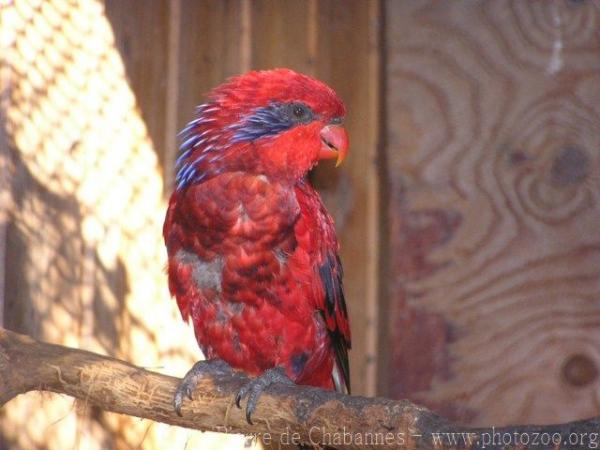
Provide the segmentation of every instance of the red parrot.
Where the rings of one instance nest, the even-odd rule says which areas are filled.
[[[339,165],[349,149],[347,133],[341,125],[345,114],[344,104],[332,89],[320,81],[288,69],[251,72],[231,79],[211,92],[206,103],[198,107],[196,116],[183,130],[175,189],[170,199],[163,230],[168,256],[168,276],[171,295],[175,297],[184,321],[191,318],[198,344],[209,361],[200,361],[188,372],[178,389],[173,402],[180,415],[183,396],[190,397],[199,377],[211,372],[238,369],[256,377],[240,390],[235,403],[247,396],[246,416],[249,422],[260,393],[273,382],[288,382],[349,392],[348,350],[350,346],[350,330],[342,286],[342,272],[333,220],[307,178],[307,173],[322,159],[336,158]]]

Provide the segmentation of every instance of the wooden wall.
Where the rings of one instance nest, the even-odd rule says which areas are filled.
[[[176,134],[191,118],[195,106],[203,102],[204,94],[230,76],[254,69],[288,67],[317,77],[330,84],[344,99],[349,111],[346,123],[351,139],[350,156],[339,170],[330,164],[322,164],[314,174],[314,179],[335,218],[342,245],[346,289],[353,331],[353,349],[351,361],[352,383],[355,393],[374,394],[376,387],[378,225],[378,193],[376,157],[379,116],[379,1],[294,0],[278,1],[254,0],[148,2],[138,16],[129,14],[130,6],[125,2],[107,0],[105,4],[128,75],[161,161],[166,185],[165,195],[169,195],[173,177],[173,163],[176,156]]]
[[[389,201],[385,209],[389,222],[384,266],[388,267],[386,286],[389,304],[386,338],[390,369],[381,384],[381,394],[412,398],[455,420],[482,425],[531,422],[546,423],[578,419],[599,414],[600,314],[600,3],[596,1],[561,1],[426,2],[389,0],[385,4],[386,111],[385,188]]]
[[[200,354],[189,327],[181,321],[166,291],[165,256],[160,230],[173,180],[173,167],[177,152],[176,134],[190,118],[206,92],[230,76],[249,70],[285,66],[316,76],[332,85],[345,100],[349,110],[346,124],[351,136],[351,155],[339,171],[324,162],[313,176],[335,218],[342,246],[354,343],[351,362],[353,392],[373,395],[376,389],[378,227],[377,139],[379,111],[380,5],[379,1],[149,0],[142,3],[87,0],[16,0],[0,8],[0,96],[3,125],[0,140],[0,258],[2,266],[0,306],[2,325],[47,341],[107,353],[180,377]],[[85,446],[91,448],[163,448],[165,440],[175,447],[234,448],[244,443],[187,431],[74,406],[72,399],[32,394],[21,396],[0,412],[0,447],[51,448]]]

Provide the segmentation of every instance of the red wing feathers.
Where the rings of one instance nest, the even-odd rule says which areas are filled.
[[[342,267],[338,254],[338,245],[333,220],[326,210],[318,194],[308,182],[302,182],[295,186],[301,212],[299,222],[311,231],[309,241],[299,238],[299,242],[311,248],[311,252],[318,263],[317,264],[314,282],[319,284],[315,298],[315,308],[322,313],[334,352],[335,364],[332,373],[334,385],[339,392],[350,392],[350,381],[348,357],[348,351],[351,346],[351,339],[349,323],[342,285],[343,272]]]
[[[338,391],[350,393],[350,376],[348,355],[348,351],[351,347],[350,331],[347,310],[342,285],[343,270],[338,255],[333,253],[328,253],[325,260],[319,268],[319,275],[324,287],[324,301],[321,309],[325,319],[335,353],[336,361],[336,367],[340,370],[340,374],[333,373],[335,387]],[[338,379],[341,374],[342,379]]]

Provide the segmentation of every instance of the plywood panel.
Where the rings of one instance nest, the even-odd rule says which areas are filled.
[[[228,77],[238,74],[241,68],[243,36],[248,30],[243,29],[244,24],[243,15],[242,0],[232,0],[219,2],[209,1],[195,1],[189,0],[182,2],[180,53],[179,61],[180,65],[179,91],[181,116],[179,123],[182,127],[190,119],[195,106],[202,102],[206,93],[211,89],[222,82]]]
[[[305,73],[314,74],[316,51],[316,20],[317,2],[313,0],[286,0],[282,1],[264,0],[255,0],[251,2],[252,8],[252,50],[251,63],[253,69],[269,69],[279,67],[285,67]]]
[[[388,237],[390,247],[388,288],[391,294],[388,345],[392,355],[388,384],[391,396],[412,398],[451,418],[475,424],[561,422],[599,414],[600,321],[600,152],[600,9],[597,2],[530,2],[508,1],[402,2],[386,1],[387,31],[386,150],[390,225]]]

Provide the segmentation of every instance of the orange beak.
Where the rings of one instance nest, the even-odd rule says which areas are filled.
[[[322,145],[319,154],[319,159],[331,159],[336,158],[336,167],[340,165],[347,155],[349,142],[347,132],[343,127],[336,125],[327,125],[321,130],[320,134]]]

